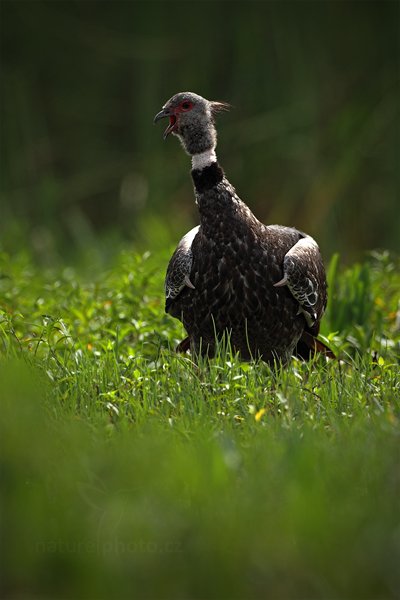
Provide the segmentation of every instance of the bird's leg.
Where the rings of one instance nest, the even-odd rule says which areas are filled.
[[[184,353],[188,350],[190,349],[190,339],[191,338],[187,337],[179,343],[175,350],[178,353]]]

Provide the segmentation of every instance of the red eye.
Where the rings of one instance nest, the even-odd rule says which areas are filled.
[[[185,101],[181,103],[181,109],[184,111],[190,110],[193,106],[193,103],[189,101]]]

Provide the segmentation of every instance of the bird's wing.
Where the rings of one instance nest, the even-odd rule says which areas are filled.
[[[192,249],[193,241],[198,232],[200,226],[196,226],[186,234],[180,241],[168,265],[165,282],[166,308],[167,312],[172,301],[178,296],[185,286],[194,289],[194,286],[190,280],[190,274],[193,260]]]
[[[305,234],[286,254],[283,263],[283,278],[273,285],[278,287],[287,285],[288,289],[299,304],[299,314],[302,313],[306,320],[307,325],[310,330],[317,328],[320,320],[325,309],[327,297],[325,272],[321,256],[318,245],[312,237]]]

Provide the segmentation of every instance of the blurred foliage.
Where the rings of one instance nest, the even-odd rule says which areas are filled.
[[[219,157],[231,181],[261,220],[298,226],[318,238],[325,255],[339,250],[344,257],[375,247],[399,249],[398,108],[399,6],[397,2],[168,2],[2,1],[1,6],[1,234],[8,250],[27,243],[43,257],[75,247],[90,246],[94,234],[123,235],[143,245],[154,245],[154,214],[164,220],[161,241],[174,239],[197,220],[187,159],[175,139],[163,144],[160,129],[152,126],[152,116],[174,92],[190,89],[210,98],[228,100],[234,107],[230,114],[219,117]]]
[[[284,369],[273,370],[263,363],[238,361],[225,346],[214,360],[194,365],[192,357],[171,351],[183,334],[181,324],[163,313],[162,286],[167,252],[139,255],[122,251],[109,269],[89,255],[91,274],[71,266],[39,267],[28,255],[0,256],[0,485],[2,513],[0,521],[1,598],[25,598],[177,598],[371,599],[398,598],[400,549],[399,514],[400,351],[399,264],[387,254],[373,255],[367,262],[343,269],[334,256],[329,267],[331,296],[322,332],[340,353],[341,361],[328,361],[321,357],[307,363],[295,360]]]

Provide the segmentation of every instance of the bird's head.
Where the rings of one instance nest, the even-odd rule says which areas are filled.
[[[199,154],[211,149],[215,148],[217,140],[216,132],[214,122],[214,117],[216,113],[224,110],[228,110],[229,105],[222,102],[210,101],[192,92],[180,92],[167,101],[160,112],[154,118],[154,123],[163,118],[169,117],[169,124],[164,132],[164,140],[171,133],[179,137],[182,143],[184,148],[189,155]]]

